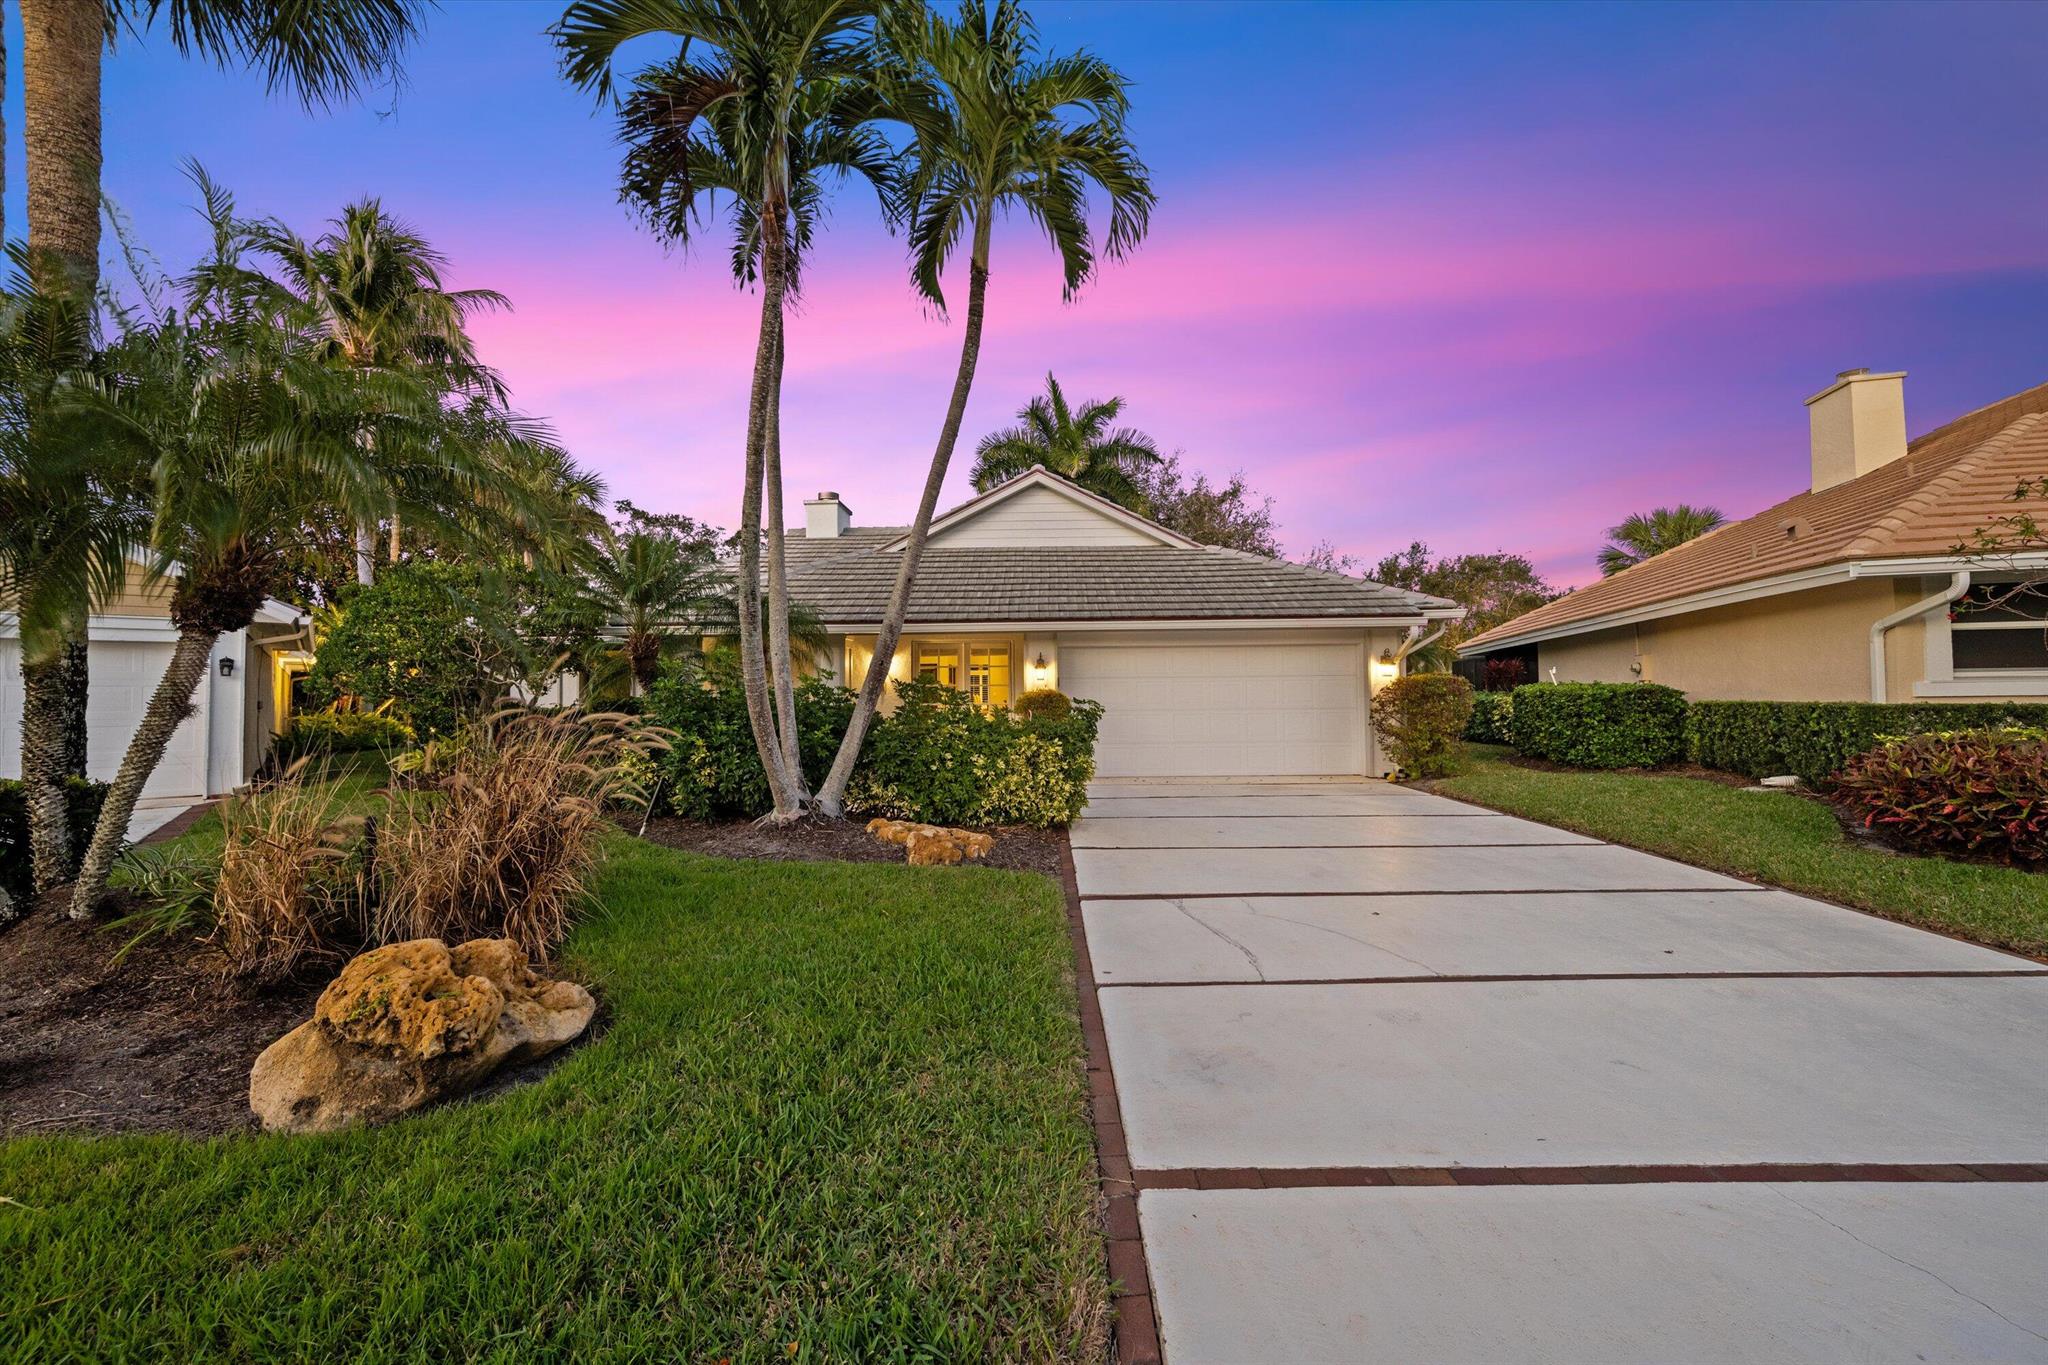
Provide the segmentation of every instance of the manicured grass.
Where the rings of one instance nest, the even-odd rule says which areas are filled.
[[[1542,771],[1510,764],[1506,748],[1474,745],[1466,771],[1434,784],[1441,793],[1627,845],[2033,955],[2048,955],[2048,877],[1999,866],[1896,855],[1857,846],[1844,838],[1832,810],[1817,801],[1791,794],[1748,792],[1691,777],[1634,773]]]
[[[607,1012],[603,1034],[535,1084],[377,1129],[317,1137],[21,1139],[0,1147],[0,1356],[15,1359],[455,1360],[1075,1360],[1101,1357],[1108,1302],[1070,960],[1058,888],[1035,874],[872,865],[732,862],[684,854],[616,836],[598,887],[603,906],[570,939],[562,969],[596,986]]]

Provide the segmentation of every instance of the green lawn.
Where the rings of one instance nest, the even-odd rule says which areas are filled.
[[[1789,794],[1747,792],[1696,778],[1638,773],[1542,771],[1512,765],[1504,748],[1468,745],[1471,761],[1465,771],[1434,784],[1443,794],[1631,846],[2037,956],[2048,956],[2048,877],[2004,867],[1888,854],[1845,841],[1832,810],[1816,801]]]
[[[1058,888],[1033,874],[873,865],[730,862],[682,854],[618,836],[598,887],[603,906],[573,935],[564,970],[596,985],[607,1012],[604,1034],[534,1085],[377,1129],[320,1137],[21,1139],[0,1148],[0,1356],[23,1361],[124,1358],[277,1360],[636,1359],[675,1361],[1097,1359],[1104,1348],[1107,1294],[1069,951]]]

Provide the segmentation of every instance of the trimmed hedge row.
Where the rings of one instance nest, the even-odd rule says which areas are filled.
[[[1524,685],[1513,690],[1507,732],[1515,748],[1525,755],[1575,767],[1598,768],[1650,767],[1677,761],[1685,754],[1686,699],[1680,691],[1660,684],[1552,683]]]
[[[0,779],[0,884],[18,904],[25,902],[33,892],[33,869],[25,786],[18,780]],[[109,789],[108,784],[71,777],[65,781],[71,862],[70,872],[74,873],[92,836]]]
[[[1911,703],[1696,701],[1689,706],[1685,727],[1687,756],[1703,765],[1756,777],[1790,773],[1816,784],[1833,777],[1854,758],[1869,751],[1887,738],[1952,731],[2048,726],[2048,705],[2011,703]]]
[[[1511,692],[1495,691],[1481,691],[1474,694],[1474,706],[1463,737],[1472,742],[1501,745],[1511,744],[1509,725],[1513,710],[1513,701]]]

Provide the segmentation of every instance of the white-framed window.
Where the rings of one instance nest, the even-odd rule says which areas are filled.
[[[1942,616],[1938,614],[1927,632],[1927,679],[1914,690],[1927,696],[2048,696],[2048,582],[2031,583],[2018,579],[1979,581]]]
[[[976,641],[917,639],[911,645],[913,675],[967,692],[980,705],[1006,708],[1011,702],[1013,665],[1011,645],[1004,641],[984,642]]]
[[[2048,583],[1994,582],[1974,585],[1949,611],[1952,667],[1957,674],[2020,671],[2033,672],[2048,671]]]

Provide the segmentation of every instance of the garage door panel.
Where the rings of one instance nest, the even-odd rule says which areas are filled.
[[[1102,776],[1164,776],[1346,774],[1361,772],[1366,757],[1363,652],[1358,643],[1259,645],[1177,642],[1157,645],[1067,645],[1062,652],[1062,682],[1072,694],[1101,702],[1105,708],[1097,752],[1097,771]]]

